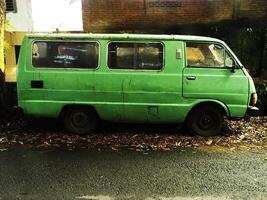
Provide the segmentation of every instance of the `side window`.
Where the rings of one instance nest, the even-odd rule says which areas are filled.
[[[158,70],[162,69],[163,65],[163,45],[160,43],[141,43],[117,42],[113,42],[109,44],[108,49],[108,64],[109,68],[114,69],[126,69],[147,70]]]
[[[34,67],[45,68],[97,68],[98,64],[99,45],[95,42],[64,42],[42,41],[38,41],[33,43],[32,48],[32,64]]]
[[[224,48],[221,46],[216,44],[208,43],[187,42],[186,46],[187,66],[196,67],[224,67]]]

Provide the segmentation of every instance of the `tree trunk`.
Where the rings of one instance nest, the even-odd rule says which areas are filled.
[[[5,0],[0,0],[0,110],[0,116],[3,112],[4,100],[4,81],[5,83],[4,74],[4,54],[4,35],[5,25],[6,9],[6,5]]]

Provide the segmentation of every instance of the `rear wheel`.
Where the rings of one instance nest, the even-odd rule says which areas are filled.
[[[66,130],[77,134],[84,134],[93,132],[95,130],[97,123],[97,116],[94,110],[82,107],[72,107],[74,108],[69,108],[65,111],[63,113],[63,123]]]
[[[190,114],[187,120],[187,128],[188,128],[190,132],[203,136],[210,136],[219,135],[221,131],[223,123],[223,115],[221,111],[217,108],[214,106],[208,105],[204,105],[206,106],[201,106],[194,109]]]

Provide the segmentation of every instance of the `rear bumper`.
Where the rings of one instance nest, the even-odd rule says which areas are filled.
[[[259,109],[257,107],[253,106],[248,106],[246,114],[246,116],[258,116],[259,114]]]

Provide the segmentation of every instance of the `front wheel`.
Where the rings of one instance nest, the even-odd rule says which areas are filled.
[[[66,110],[63,114],[63,123],[66,130],[77,134],[84,134],[93,132],[95,130],[97,123],[97,116],[94,110],[82,107],[73,107],[75,108],[70,108]]]
[[[201,136],[214,136],[220,134],[222,128],[223,122],[223,115],[218,108],[214,107],[216,106],[204,105],[206,106],[202,106],[198,107],[191,112],[188,117],[187,122],[187,127],[189,131],[195,134],[197,134]]]

